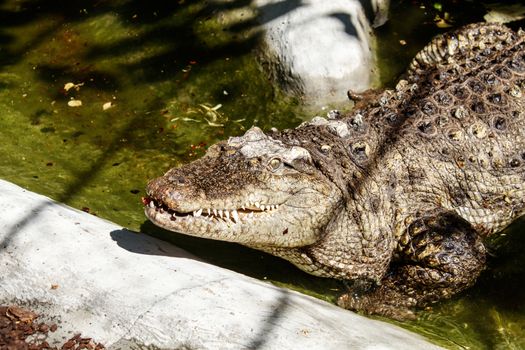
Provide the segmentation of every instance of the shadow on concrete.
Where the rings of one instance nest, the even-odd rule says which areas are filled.
[[[200,258],[174,245],[168,244],[153,237],[125,229],[111,231],[110,233],[112,240],[116,242],[118,246],[132,253],[140,254],[166,256],[181,258],[188,258],[194,260],[203,261]]]
[[[285,289],[281,289],[281,294],[279,298],[276,302],[272,312],[267,318],[266,322],[257,330],[257,334],[252,339],[246,349],[259,349],[263,348],[267,341],[267,340],[271,338],[273,329],[279,325],[280,321],[284,316],[289,306],[289,292]]]

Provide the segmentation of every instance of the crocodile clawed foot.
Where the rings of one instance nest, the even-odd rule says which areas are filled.
[[[370,315],[377,315],[394,319],[400,321],[412,320],[416,319],[416,315],[414,311],[415,301],[404,299],[406,300],[399,299],[385,298],[385,294],[380,292],[380,288],[379,290],[368,294],[360,295],[356,293],[347,293],[342,295],[338,298],[337,305],[343,308],[364,313]]]

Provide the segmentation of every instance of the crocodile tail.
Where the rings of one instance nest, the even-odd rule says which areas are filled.
[[[407,72],[407,80],[412,81],[416,81],[434,68],[453,65],[458,61],[468,65],[468,61],[473,60],[485,51],[494,49],[506,42],[514,41],[517,34],[504,25],[493,23],[475,23],[461,28],[457,30],[436,36],[433,40],[418,53],[411,63]]]

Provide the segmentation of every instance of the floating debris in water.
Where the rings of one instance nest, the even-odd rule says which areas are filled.
[[[81,83],[75,84],[71,82],[69,82],[64,85],[64,89],[66,92],[73,88],[79,91],[80,87],[84,85],[84,83]]]
[[[68,102],[68,106],[71,107],[78,107],[82,106],[82,102],[81,100],[77,100],[73,99],[69,101]]]
[[[214,106],[207,104],[199,104],[197,108],[189,108],[187,111],[188,114],[202,114],[206,115],[203,118],[209,126],[216,127],[223,127],[225,122],[229,119],[219,112],[218,111],[222,106],[222,104],[217,104]],[[186,117],[176,117],[171,119],[172,122],[179,120],[186,121],[199,122],[204,121]]]
[[[205,118],[203,118],[207,121],[208,125],[215,127],[221,127],[225,125],[223,124],[214,122],[209,120],[210,119]]]
[[[113,103],[111,102],[108,102],[104,103],[102,107],[104,111],[105,110],[110,109],[110,108],[114,107]]]
[[[199,122],[199,120],[191,118],[185,117],[176,117],[171,119],[172,122],[180,120],[184,121]]]
[[[187,108],[186,111],[187,114],[196,114],[201,116],[195,118],[183,117],[175,117],[170,119],[171,122],[182,121],[188,121],[200,123],[205,123],[209,126],[214,127],[224,127],[226,123],[231,122],[240,124],[246,120],[245,118],[235,119],[237,120],[231,120],[225,115],[218,111],[224,106],[221,104],[212,105],[208,103],[203,103],[196,106]],[[165,114],[169,112],[162,111],[161,114]],[[245,128],[241,125],[241,129]]]
[[[222,107],[222,104],[218,104],[212,107],[211,107],[206,104],[199,104],[204,110],[209,111],[216,111]]]

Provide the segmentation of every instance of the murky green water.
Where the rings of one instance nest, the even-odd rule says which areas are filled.
[[[312,294],[331,301],[341,287],[339,283],[307,276],[284,261],[232,244],[202,240],[164,232],[145,220],[140,200],[147,180],[159,175],[169,168],[199,157],[209,145],[230,135],[238,135],[255,123],[265,129],[293,127],[313,115],[302,110],[298,102],[283,95],[268,80],[254,59],[259,35],[254,24],[253,12],[241,9],[250,1],[135,1],[131,0],[95,1],[0,1],[0,177],[126,227],[162,237],[215,264]],[[402,324],[450,348],[501,349],[525,347],[525,292],[521,285],[525,275],[525,240],[522,226],[517,226],[497,242],[488,269],[476,286],[456,299],[438,305],[430,312],[421,312],[420,321]],[[461,5],[443,3],[439,11],[434,3],[402,2],[394,2],[391,21],[379,30],[379,58],[385,83],[392,83],[413,56],[438,30],[432,20],[450,10],[454,26],[478,20],[484,11],[468,2]],[[66,91],[66,83],[74,85]]]

